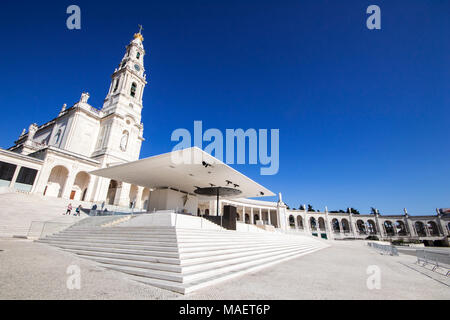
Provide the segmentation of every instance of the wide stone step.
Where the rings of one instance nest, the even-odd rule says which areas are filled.
[[[248,244],[261,243],[284,243],[285,240],[281,239],[272,239],[268,238],[256,239],[229,239],[225,238],[215,239],[208,238],[190,239],[163,239],[159,238],[155,239],[151,238],[133,238],[125,237],[121,238],[109,237],[71,237],[67,236],[53,235],[43,239],[48,240],[74,242],[109,243],[120,244],[143,245],[166,246],[176,246],[178,242],[180,248],[185,248],[195,246],[212,246],[222,244],[240,243],[244,242]]]
[[[265,263],[271,261],[280,259],[284,257],[305,252],[308,252],[316,250],[316,248],[310,249],[292,249],[279,251],[275,254],[271,252],[271,253],[262,254],[246,261],[233,264],[226,263],[224,266],[201,272],[196,272],[189,274],[177,274],[169,272],[149,270],[139,267],[121,266],[101,263],[104,267],[118,271],[139,276],[161,280],[168,280],[183,283],[189,283],[195,281],[200,281],[208,278],[220,276],[221,274]]]
[[[212,260],[216,256],[263,249],[266,248],[279,247],[287,244],[285,243],[276,243],[264,244],[260,243],[252,244],[245,244],[218,246],[197,247],[185,249],[184,247],[178,255],[177,248],[161,247],[150,247],[139,245],[121,245],[106,243],[78,242],[64,242],[44,240],[40,240],[39,242],[48,243],[58,247],[76,250],[81,250],[94,252],[113,253],[126,254],[156,257],[168,257],[175,258],[182,257],[188,261],[195,261],[191,259],[210,257]],[[300,246],[307,245],[308,244],[296,244]]]
[[[136,240],[154,239],[160,241],[176,240],[177,238],[175,234],[167,235],[148,235],[126,234],[90,234],[80,235],[68,233],[59,233],[52,235],[52,237],[69,238],[97,239],[131,239],[129,240],[138,239]]]
[[[257,252],[249,252],[235,256],[216,257],[216,260],[205,261],[200,264],[189,265],[169,264],[163,262],[164,258],[159,261],[155,261],[150,257],[138,257],[130,255],[117,255],[112,254],[104,255],[100,255],[95,253],[87,254],[87,255],[78,250],[74,251],[77,254],[88,259],[103,263],[122,266],[127,266],[145,269],[163,271],[185,273],[192,273],[192,272],[209,270],[213,268],[236,263],[243,261],[247,261],[253,258],[276,251],[280,252],[286,250],[293,248],[292,246],[286,246],[286,247],[261,250]]]
[[[277,247],[260,248],[257,250],[251,250],[236,252],[231,252],[224,254],[185,260],[184,259],[182,265],[180,259],[168,258],[145,255],[141,255],[125,253],[113,253],[98,251],[94,251],[75,249],[65,249],[68,251],[75,253],[79,255],[86,256],[91,259],[96,260],[96,258],[109,258],[113,262],[112,264],[142,267],[141,263],[137,266],[134,262],[144,263],[149,262],[154,264],[146,264],[144,268],[171,271],[182,271],[181,267],[186,269],[191,268],[201,270],[209,267],[208,263],[218,263],[222,266],[223,262],[228,263],[232,259],[243,258],[248,259],[248,258],[262,253],[278,251],[290,248],[302,248],[298,246],[286,245],[282,247],[277,246]],[[166,266],[163,264],[181,265],[179,269],[174,269],[173,266]],[[121,258],[125,262],[120,262]]]
[[[173,230],[169,230],[165,231],[161,230],[143,231],[121,231],[111,230],[111,228],[105,228],[105,230],[80,231],[69,229],[62,232],[62,233],[66,234],[82,236],[83,235],[107,235],[105,234],[114,235],[156,235],[154,236],[161,235],[161,236],[168,235],[176,235],[176,232]]]
[[[41,242],[60,247],[84,248],[87,250],[91,250],[91,248],[100,248],[104,251],[111,250],[131,250],[135,252],[142,252],[142,254],[146,254],[150,252],[154,254],[153,252],[157,252],[162,256],[170,256],[170,254],[178,254],[178,247],[163,247],[157,246],[135,245],[107,244],[108,243],[89,243],[85,242],[81,243],[76,243],[52,241],[44,240],[38,240]]]
[[[80,242],[114,244],[142,245],[158,246],[165,247],[176,247],[177,243],[176,239],[165,241],[156,240],[148,239],[143,240],[127,239],[113,239],[91,238],[80,238],[64,237],[50,236],[52,237],[47,237],[41,240],[48,240],[64,242]]]
[[[149,231],[133,230],[128,230],[124,231],[111,228],[104,228],[101,230],[90,230],[80,231],[71,229],[67,229],[61,233],[67,234],[80,235],[136,235],[140,235],[144,236],[147,235],[158,236],[173,235],[189,237],[201,236],[216,237],[224,236],[229,237],[260,237],[267,236],[278,237],[281,235],[274,233],[247,233],[228,231],[204,232],[195,231],[195,230],[184,231],[176,230],[178,231],[170,230],[153,230]]]
[[[309,248],[309,245],[301,245],[286,244],[282,245],[268,246],[241,248],[243,249],[225,250],[211,251],[204,254],[198,252],[193,255],[180,254],[180,258],[183,266],[192,266],[204,263],[214,262],[218,261],[222,261],[233,258],[244,257],[250,256],[254,254],[270,251],[275,251],[280,250],[284,248]]]
[[[245,266],[216,275],[196,281],[193,281],[189,283],[175,284],[169,285],[169,283],[159,282],[155,279],[129,275],[129,277],[139,282],[170,290],[184,294],[188,294],[200,289],[226,281],[230,279],[250,273],[259,271],[280,263],[314,252],[321,249],[313,249],[309,251],[299,252],[281,257],[278,256],[273,259],[265,261],[259,264],[249,266]]]
[[[177,257],[167,257],[152,255],[145,255],[137,253],[133,253],[132,251],[128,252],[112,251],[114,252],[106,251],[102,251],[100,247],[99,250],[92,250],[76,249],[64,248],[65,251],[68,251],[90,259],[96,258],[98,257],[103,258],[120,259],[137,261],[153,263],[164,266],[165,265],[181,265],[181,260]],[[161,270],[166,270],[163,266]],[[171,269],[167,269],[170,271]]]

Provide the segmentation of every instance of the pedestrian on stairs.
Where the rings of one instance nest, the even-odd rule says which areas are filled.
[[[65,214],[66,216],[67,214],[70,215],[71,214],[72,206],[70,202],[68,206],[67,205],[67,210]]]
[[[80,216],[82,208],[82,207],[80,204],[76,209],[76,214],[74,215]]]

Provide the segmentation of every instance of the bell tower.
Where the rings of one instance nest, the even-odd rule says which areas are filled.
[[[125,54],[119,65],[115,70],[112,76],[110,88],[104,102],[102,110],[104,114],[117,113],[123,116],[130,114],[135,118],[136,122],[140,122],[141,112],[143,106],[142,101],[143,93],[146,83],[147,85],[144,64],[145,51],[143,45],[142,26],[139,26],[139,32],[134,35],[134,38],[126,48]]]
[[[141,121],[141,113],[143,106],[143,94],[146,83],[147,85],[144,64],[145,51],[143,45],[142,27],[140,25],[139,32],[134,34],[134,38],[126,47],[126,51],[119,65],[112,74],[110,87],[102,108],[102,114],[97,141],[92,156],[98,160],[105,163],[116,163],[132,161],[139,159],[141,144],[144,140],[143,135],[143,125]]]

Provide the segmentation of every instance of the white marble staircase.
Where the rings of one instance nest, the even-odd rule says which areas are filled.
[[[104,267],[128,274],[132,279],[158,287],[186,294],[199,289],[231,278],[322,249],[328,246],[325,242],[309,237],[266,232],[262,233],[254,233],[218,230],[184,229],[171,226],[121,227],[115,226],[110,228],[74,226],[66,230],[39,240],[99,263]]]

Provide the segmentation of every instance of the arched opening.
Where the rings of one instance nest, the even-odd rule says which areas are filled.
[[[86,199],[86,195],[88,187],[90,180],[90,175],[83,171],[77,174],[75,178],[74,184],[71,191],[70,198],[72,200],[78,200],[85,201]]]
[[[341,220],[342,228],[344,233],[349,233],[350,231],[350,227],[349,223],[347,219],[343,219]]]
[[[67,178],[69,174],[69,170],[63,166],[58,165],[52,169],[45,188],[44,192],[44,196],[57,197],[61,198],[63,194]]]
[[[289,218],[289,224],[291,228],[295,228],[295,219],[293,215],[290,215]]]
[[[254,224],[256,225],[257,224],[257,220],[261,220],[260,219],[258,214],[254,214]]]
[[[433,221],[428,221],[427,226],[430,232],[430,235],[433,236],[439,236],[439,232],[437,224]]]
[[[357,220],[357,222],[356,222],[359,234],[365,235],[366,234],[367,234],[366,226],[365,225],[363,221],[364,220]]]
[[[241,221],[240,216],[241,218],[240,213],[236,212],[236,221],[240,221],[240,219]]]
[[[397,220],[395,224],[395,227],[398,235],[402,236],[406,236],[407,234],[407,230],[404,222],[400,220]]]
[[[137,202],[136,204],[138,192],[138,187],[134,185],[131,185],[129,195],[129,208],[136,208]]]
[[[336,233],[340,233],[340,228],[339,221],[335,218],[333,219],[332,220],[332,227],[334,232]]]
[[[304,229],[303,222],[303,220],[301,216],[299,216],[301,215],[297,216],[297,225],[299,229]]]
[[[323,217],[320,217],[318,220],[318,226],[320,230],[324,231],[326,230],[325,221]]]
[[[204,214],[205,216],[209,216],[210,213],[209,209],[205,209],[205,213]]]
[[[426,231],[425,226],[421,221],[417,221],[414,226],[415,226],[416,231],[418,235],[418,236],[422,237],[426,237],[427,235]]]
[[[115,201],[115,197],[118,186],[118,182],[114,180],[111,180],[109,185],[107,194],[106,203],[110,205],[113,205]]]
[[[450,233],[450,221],[447,225],[448,232]]]
[[[317,225],[316,220],[313,216],[312,218],[311,216],[310,221],[311,230],[317,230]]]
[[[385,221],[383,225],[384,225],[385,231],[388,236],[394,236],[395,234],[394,228],[392,222],[388,220],[386,221]]]
[[[369,233],[370,234],[372,235],[377,234],[377,230],[375,222],[372,220],[368,220],[367,222],[367,226]]]
[[[131,86],[130,95],[133,97],[137,96],[136,95],[137,85],[134,81]]]
[[[250,223],[250,218],[249,214],[245,214],[245,223],[248,224]]]

